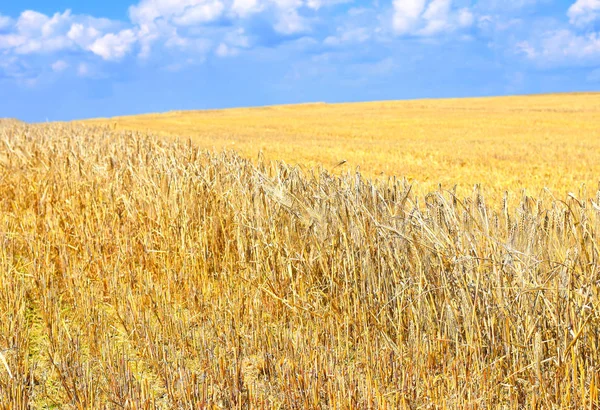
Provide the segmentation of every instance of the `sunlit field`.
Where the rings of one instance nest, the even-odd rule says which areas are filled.
[[[593,191],[597,188],[600,175],[600,94],[589,93],[490,98],[425,100],[344,104],[314,104],[214,111],[179,112],[118,118],[93,122],[117,127],[192,139],[200,147],[210,149],[234,149],[245,157],[255,159],[260,151],[268,160],[281,160],[306,167],[322,165],[330,170],[342,160],[348,161],[333,172],[360,170],[366,176],[401,176],[418,183],[415,188],[425,193],[442,185],[448,189],[458,184],[458,192],[466,194],[477,184],[481,184],[489,195],[500,198],[506,190],[518,192],[522,189],[537,197],[544,187],[562,196],[584,184]]]
[[[276,107],[139,116],[72,124],[27,125],[13,120],[0,122],[0,409],[119,409],[596,409],[598,404],[600,349],[600,252],[597,238],[600,231],[600,96],[573,95]]]

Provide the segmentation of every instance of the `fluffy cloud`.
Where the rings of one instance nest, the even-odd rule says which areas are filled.
[[[244,28],[240,28],[229,32],[224,36],[222,42],[216,47],[215,54],[220,57],[228,57],[237,55],[243,49],[247,49],[250,45],[250,41],[245,32]]]
[[[250,41],[247,35],[246,36],[246,32],[242,27],[237,29],[226,33],[224,37],[224,41],[231,46],[238,48],[246,48],[250,46]]]
[[[31,10],[23,11],[16,21],[0,16],[0,50],[7,50],[13,55],[42,54],[50,54],[62,51],[76,51],[90,53],[108,61],[116,61],[123,58],[137,48],[141,57],[148,57],[155,42],[161,39],[166,46],[177,47],[188,47],[192,50],[198,50],[197,44],[201,44],[203,49],[208,49],[206,38],[182,37],[178,31],[178,27],[195,27],[215,20],[221,17],[226,9],[222,0],[143,0],[130,8],[130,21],[125,28],[123,23],[87,16],[73,15],[70,10],[50,16]]]
[[[25,10],[20,16],[16,24],[16,27],[19,33],[25,35],[33,37],[42,37],[40,36],[48,37],[52,35],[58,25],[64,23],[70,19],[70,10],[66,10],[63,14],[57,13],[51,18],[41,13],[30,10]]]
[[[117,49],[113,54],[106,51],[106,42],[110,43],[110,34],[103,34],[103,31],[112,29],[117,25],[105,19],[99,19],[87,16],[74,16],[69,9],[62,13],[56,13],[51,17],[35,11],[25,10],[15,22],[9,22],[9,29],[8,34],[0,35],[0,49],[5,49],[17,55],[40,54],[50,54],[65,50],[75,51],[80,50],[92,52],[101,56],[110,56],[119,55],[119,47],[115,45]]]
[[[13,49],[23,44],[26,40],[24,37],[16,34],[6,34],[4,35],[0,35],[0,50],[5,49]]]
[[[131,49],[133,45],[137,40],[136,36],[132,30],[126,29],[128,30],[123,30],[116,34],[109,33],[94,41],[89,47],[90,51],[106,60],[118,60],[124,57]]]
[[[214,22],[222,18],[225,12],[225,4],[220,0],[142,0],[137,4],[129,7],[129,17],[135,28],[140,50],[138,55],[143,58],[149,57],[152,49],[156,43],[162,43],[168,48],[186,49],[191,52],[203,54],[210,48],[210,42],[203,33],[198,34],[197,29],[208,23]]]
[[[233,0],[231,8],[231,14],[236,17],[245,18],[268,9],[273,9],[276,18],[273,27],[278,32],[286,35],[310,31],[310,24],[307,18],[303,17],[299,10],[305,7],[317,11],[322,8],[328,6],[333,6],[338,4],[350,2],[354,0],[252,0]]]
[[[580,26],[586,25],[600,18],[600,0],[577,0],[568,10],[567,14],[570,20],[570,23]]]
[[[410,33],[415,29],[425,8],[426,0],[394,0],[393,3],[394,9],[393,26],[396,33],[401,35]]]
[[[566,29],[547,32],[540,37],[540,38],[528,41],[523,41],[517,44],[517,50],[525,55],[530,59],[535,60],[543,64],[583,64],[600,62],[600,37],[599,33],[577,34],[570,30]]]
[[[243,18],[259,12],[263,9],[263,5],[259,4],[258,0],[234,0],[231,9],[232,13],[235,15]]]
[[[537,54],[537,52],[535,48],[531,45],[529,41],[521,41],[516,44],[516,52],[524,55],[531,59],[532,59],[536,58]]]
[[[276,31],[282,34],[289,35],[303,32],[308,31],[309,27],[307,23],[303,17],[301,17],[296,9],[291,8],[283,10],[278,13],[278,19],[274,27]]]
[[[274,10],[276,16],[276,20],[274,25],[274,29],[281,34],[288,35],[309,31],[310,25],[306,19],[299,13],[299,9],[304,5],[303,0],[270,0],[270,4]]]
[[[187,7],[192,4],[194,4],[194,0],[176,0],[172,1],[168,0],[143,0],[138,4],[129,7],[129,15],[132,22],[136,24],[141,25],[152,23],[159,18],[168,18],[174,15],[179,14]]]
[[[600,63],[600,32],[588,29],[590,24],[600,18],[600,0],[577,0],[567,11],[570,25],[558,29],[541,31],[541,34],[537,32],[527,40],[518,42],[516,46],[517,51],[538,64],[552,66],[578,66],[595,65]]]
[[[218,0],[142,0],[139,4],[129,7],[129,13],[132,23],[142,26],[151,24],[161,19],[171,22],[177,25],[189,25],[203,23],[215,20],[222,15],[224,8],[224,4]]]
[[[422,16],[426,23],[426,25],[420,32],[425,35],[433,35],[440,32],[447,31],[450,27],[450,21],[449,17],[451,5],[451,0],[433,0],[425,11]]]
[[[353,1],[351,0],[307,0],[306,3],[307,7],[308,7],[314,10],[318,10],[323,7],[329,6],[333,6],[339,4],[349,3]]]
[[[140,0],[129,8],[129,22],[119,22],[73,14],[70,10],[50,16],[33,10],[24,10],[16,20],[0,16],[0,50],[7,50],[11,55],[52,54],[62,51],[91,54],[108,61],[118,61],[136,50],[140,58],[149,58],[154,47],[163,47],[193,53],[199,60],[218,44],[216,55],[228,56],[248,47],[248,39],[245,34],[243,44],[222,36],[245,26],[244,20],[255,14],[264,12],[274,31],[285,36],[311,31],[315,18],[306,16],[310,9],[317,10],[323,7],[352,0]],[[234,30],[229,29],[227,25],[232,25]],[[219,24],[219,20],[228,24]]]
[[[213,21],[221,16],[225,8],[222,2],[217,0],[213,0],[196,5],[187,9],[184,14],[173,19],[174,23],[183,26],[188,26],[197,25]]]
[[[465,28],[471,26],[474,21],[474,17],[471,11],[467,8],[463,8],[456,10],[452,8],[452,0],[393,0],[394,11],[393,20],[393,26],[394,32],[398,35],[434,36],[441,33],[453,31],[459,28]]]
[[[364,44],[401,42],[403,36],[435,37],[473,27],[472,32],[482,38],[495,36],[504,26],[513,27],[512,13],[526,7],[535,7],[551,0],[477,0],[391,0],[392,13],[387,13],[389,7],[375,2],[353,9],[332,13],[324,8],[356,0],[136,0],[128,9],[129,20],[121,22],[74,14],[70,11],[48,15],[31,10],[23,11],[17,19],[0,16],[0,50],[3,54],[25,59],[32,54],[47,54],[43,67],[62,71],[63,58],[71,64],[73,72],[85,71],[84,66],[102,69],[96,60],[119,61],[135,53],[138,58],[150,58],[156,48],[173,60],[173,66],[191,59],[197,63],[210,55],[225,57],[236,55],[256,44],[279,44],[305,38],[327,48],[341,48]],[[563,30],[547,31],[539,30],[528,38],[524,22],[516,35],[511,28],[511,42],[502,43],[504,48],[516,46],[517,50],[531,60],[548,60],[571,59],[575,61],[592,61],[598,54],[598,34],[590,30],[590,23],[600,18],[600,0],[572,0],[573,4],[562,18],[573,25]],[[65,57],[59,52],[66,52],[80,57],[79,61]],[[502,14],[501,10],[510,10],[509,15]],[[584,25],[587,32],[578,31]]]
[[[69,9],[63,13],[57,13],[50,17],[38,12],[27,10],[22,13],[16,22],[15,27],[16,31],[13,35],[13,46],[17,54],[50,53],[62,50],[70,47],[70,41],[64,36],[64,32],[73,18]]]
[[[99,30],[94,27],[88,26],[87,27],[82,24],[78,23],[74,23],[70,28],[66,36],[74,43],[83,48],[86,49],[99,38],[102,34]]]

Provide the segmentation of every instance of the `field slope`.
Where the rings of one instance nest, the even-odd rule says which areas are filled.
[[[206,111],[189,111],[95,120],[91,124],[109,124],[120,129],[131,129],[187,139],[191,137],[194,143],[203,148],[234,149],[243,156],[255,159],[261,150],[268,160],[281,160],[306,166],[324,165],[328,170],[343,160],[348,161],[335,172],[357,169],[367,176],[404,176],[418,182],[424,193],[437,187],[438,182],[449,188],[458,183],[460,193],[468,193],[477,182],[485,187],[487,193],[497,198],[506,190],[519,192],[523,188],[536,197],[545,186],[558,195],[577,190],[584,183],[591,190],[596,190],[600,176],[600,94],[588,93],[508,97],[399,101],[344,104],[314,104]]]
[[[0,128],[0,408],[131,409],[278,409],[501,409],[597,408],[600,354],[600,271],[598,237],[600,230],[600,193],[554,197],[546,191],[537,197],[519,196],[518,204],[489,200],[478,187],[466,197],[438,188],[422,196],[404,179],[371,181],[354,172],[340,177],[273,163],[253,163],[232,153],[214,154],[187,142],[169,142],[143,134],[57,124],[34,126],[13,124]],[[552,124],[554,146],[590,159],[594,118],[588,108],[574,107],[574,115],[583,120],[566,124],[564,136],[556,130],[570,115],[567,107],[555,116],[544,111],[542,124]],[[478,112],[475,100],[467,120],[460,130],[474,129],[489,116]],[[231,116],[245,111],[195,114],[216,127],[218,115]],[[411,124],[412,138],[435,128],[423,121],[423,131]],[[534,161],[549,153],[539,148],[526,151]],[[504,132],[499,112],[507,109],[498,107],[496,131]],[[297,113],[312,107],[273,108]],[[584,172],[584,167],[575,160],[572,172]],[[549,174],[560,181],[560,164]],[[518,165],[518,149],[512,158],[507,164]],[[531,144],[542,146],[544,133]],[[349,154],[342,143],[336,153]],[[448,125],[438,119],[441,133]],[[461,141],[462,131],[456,131],[455,141]],[[321,119],[332,122],[331,111]],[[556,156],[564,168],[570,163]]]

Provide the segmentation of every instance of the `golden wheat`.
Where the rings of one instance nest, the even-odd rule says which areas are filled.
[[[486,201],[484,185],[465,198],[442,188],[417,196],[406,179],[370,180],[353,171],[336,177],[321,169],[307,172],[280,162],[251,162],[231,152],[209,153],[189,143],[167,142],[142,134],[99,128],[54,125],[28,126],[14,124],[0,129],[0,350],[7,366],[0,366],[0,407],[11,408],[355,408],[593,408],[598,404],[599,364],[598,234],[600,227],[599,192],[554,197],[546,190],[536,199],[525,194],[518,205]]]
[[[577,189],[584,184],[590,189],[596,189],[600,173],[600,162],[597,158],[600,146],[600,93],[505,97],[375,102],[346,104],[310,104],[210,111],[184,111],[104,119],[89,120],[88,124],[113,126],[121,130],[135,130],[179,138],[191,138],[196,145],[208,149],[233,149],[242,156],[254,159],[261,152],[266,160],[283,160],[290,164],[308,168],[324,166],[338,174],[359,168],[362,174],[369,177],[404,176],[411,182],[414,190],[423,196],[440,185],[448,189],[458,184],[457,192],[465,197],[476,183],[484,185],[488,199],[499,201],[507,190],[517,195],[523,189],[536,196],[546,187],[563,197],[570,190]],[[344,159],[346,163],[336,167]]]

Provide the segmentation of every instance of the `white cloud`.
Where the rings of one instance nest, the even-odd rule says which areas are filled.
[[[250,41],[243,28],[239,28],[234,30],[227,33],[224,38],[225,42],[230,45],[239,48],[248,48],[250,45]]]
[[[236,29],[242,26],[239,19],[247,18],[256,13],[266,12],[274,30],[282,35],[291,35],[311,31],[315,17],[306,15],[308,9],[318,10],[323,7],[354,0],[139,0],[129,8],[129,22],[120,22],[83,15],[75,15],[69,10],[49,16],[34,10],[26,10],[15,20],[0,16],[0,30],[8,26],[8,31],[0,31],[0,50],[7,50],[14,54],[50,54],[60,51],[89,52],[105,60],[118,60],[137,49],[139,58],[148,58],[156,43],[169,48],[177,48],[187,52],[206,53],[222,43],[221,51],[241,50],[248,47],[230,39],[221,38],[228,28],[218,25],[208,25],[226,16]],[[242,42],[248,43],[248,37],[244,34]]]
[[[88,48],[95,40],[99,38],[102,34],[99,30],[94,27],[89,26],[87,27],[82,24],[78,23],[73,23],[70,28],[66,35],[73,42],[83,48]]]
[[[568,10],[567,14],[570,20],[570,23],[576,25],[581,26],[586,25],[600,18],[600,0],[578,0],[573,4],[572,4]]]
[[[69,66],[69,64],[62,60],[58,60],[51,65],[52,70],[56,72],[61,72],[68,68]]]
[[[534,47],[527,41],[521,41],[516,44],[516,48],[517,52],[523,54],[528,57],[528,58],[533,59],[536,57],[537,53]]]
[[[224,9],[224,5],[219,0],[143,0],[138,4],[130,7],[129,12],[130,18],[133,23],[142,26],[153,23],[157,20],[162,19],[178,24],[185,25],[208,22],[212,21],[220,16]]]
[[[129,17],[135,28],[140,47],[139,57],[146,58],[150,55],[153,46],[156,42],[163,41],[166,46],[171,48],[175,47],[195,51],[201,50],[204,52],[209,49],[206,44],[210,42],[205,38],[201,38],[191,33],[189,29],[217,20],[222,17],[225,11],[225,5],[222,0],[142,0],[137,4],[129,7]],[[186,35],[181,34],[178,29],[182,30]]]
[[[228,32],[224,37],[215,50],[215,54],[220,57],[226,57],[238,55],[241,50],[250,47],[250,41],[245,32],[244,28],[238,28],[238,29]]]
[[[132,30],[128,29],[127,30],[123,30],[116,34],[110,33],[94,41],[89,47],[90,51],[106,60],[118,60],[123,58],[131,49],[133,45],[137,40],[135,33]]]
[[[323,7],[332,6],[339,4],[351,2],[355,0],[233,0],[230,11],[233,16],[244,18],[263,11],[270,7],[275,9],[279,18],[274,26],[280,33],[289,34],[307,30],[309,25],[307,24],[306,19],[301,16],[298,11],[302,6],[317,11]]]
[[[33,36],[41,36],[44,26],[49,22],[50,18],[44,14],[31,10],[27,10],[22,12],[16,24],[16,27],[19,33],[26,35]]]
[[[353,1],[351,0],[307,0],[306,2],[306,6],[310,8],[315,10],[319,10],[320,8],[328,6],[332,6],[340,4],[349,3]]]
[[[419,19],[425,8],[425,0],[394,0],[393,3],[394,9],[393,26],[396,33],[401,35],[410,33],[418,23]]]
[[[55,13],[51,18],[37,11],[27,10],[22,12],[16,23],[17,31],[21,34],[28,37],[35,37],[47,39],[61,35],[70,24],[73,18],[69,9],[62,13]]]
[[[111,39],[111,34],[106,32],[115,28],[118,24],[106,19],[100,19],[89,16],[77,16],[72,14],[70,10],[50,16],[31,10],[25,10],[18,18],[14,24],[12,29],[8,34],[0,35],[0,49],[7,49],[17,55],[40,54],[50,54],[66,50],[78,50],[91,51],[99,55],[106,54],[102,49],[106,42]],[[117,36],[122,42],[126,40],[120,32]],[[120,54],[117,47],[116,54]]]
[[[421,34],[427,36],[433,35],[448,30],[450,25],[449,16],[451,4],[451,0],[432,0],[422,16],[426,22],[426,26],[418,32]]]
[[[174,23],[181,26],[187,26],[196,25],[213,21],[220,17],[224,10],[224,6],[222,2],[218,0],[214,0],[201,3],[191,7],[188,7],[182,15],[176,16],[173,20]]]
[[[536,64],[543,66],[577,66],[596,65],[600,63],[600,32],[588,29],[589,24],[600,18],[600,0],[577,0],[569,8],[567,12],[569,19],[570,26],[565,24],[562,28],[556,29],[549,27],[545,30],[535,30],[528,40],[517,42],[515,49],[517,53],[523,55]]]
[[[153,43],[159,39],[165,30],[171,36],[176,35],[176,29],[163,22],[158,23],[144,24],[139,27],[137,32],[138,40],[140,44],[140,51],[138,55],[141,58],[148,58],[150,55]]]
[[[34,39],[29,39],[15,49],[16,54],[25,54],[42,53],[49,54],[69,48],[70,44],[67,38],[60,36],[62,37],[57,37]]]
[[[450,32],[460,28],[465,28],[471,26],[474,21],[473,13],[467,8],[462,8],[458,10],[453,9],[451,0],[394,0],[393,4],[394,8],[393,23],[394,32],[398,35],[408,35],[431,36],[446,32]]]
[[[45,15],[36,11],[26,10],[19,17],[15,25],[16,31],[13,35],[13,46],[17,54],[46,53],[50,53],[69,48],[70,42],[64,35],[64,31],[68,26],[72,18],[70,10],[67,10],[63,13],[55,13],[51,18]],[[18,36],[18,41],[15,40]]]
[[[243,18],[256,13],[260,12],[264,6],[257,1],[259,0],[234,0],[231,9],[233,14]]]
[[[180,48],[182,49],[189,48],[192,41],[192,39],[187,38],[179,36],[175,30],[168,38],[165,42],[165,46],[169,48]]]
[[[304,18],[300,16],[297,10],[293,8],[289,8],[281,11],[278,14],[278,19],[273,28],[279,33],[289,35],[303,32],[308,31],[309,27]]]
[[[475,18],[473,14],[469,9],[465,8],[458,10],[458,23],[460,27],[469,27],[473,25]]]
[[[577,34],[567,29],[563,29],[544,33],[540,38],[534,39],[530,41],[522,41],[517,44],[517,51],[524,54],[530,59],[542,64],[556,65],[565,64],[571,65],[595,63],[600,62],[600,33]]]
[[[122,22],[74,14],[69,10],[49,15],[32,10],[23,11],[18,18],[12,19],[0,16],[0,52],[25,59],[28,54],[52,54],[40,64],[58,71],[64,70],[62,58],[70,62],[74,72],[84,75],[90,68],[85,64],[81,65],[58,52],[70,52],[73,56],[88,53],[79,62],[84,61],[99,69],[94,60],[118,61],[135,52],[139,58],[148,58],[155,46],[173,57],[175,65],[189,57],[197,62],[211,53],[218,56],[231,56],[249,48],[251,40],[269,42],[263,32],[248,35],[241,27],[247,26],[246,19],[257,13],[264,13],[261,19],[269,22],[278,34],[288,36],[308,33],[316,29],[314,36],[303,35],[305,39],[321,45],[338,46],[390,39],[390,32],[379,26],[381,19],[377,6],[365,6],[335,15],[318,13],[321,8],[355,0],[138,0],[128,8],[130,21]],[[400,35],[432,36],[471,26],[475,20],[470,9],[456,7],[456,3],[467,4],[468,0],[393,0],[394,11],[393,18],[394,33]],[[326,28],[325,18],[332,18],[333,28]],[[293,41],[287,37],[285,43]]]
[[[129,9],[129,15],[132,22],[136,24],[142,25],[154,22],[157,19],[161,17],[169,17],[182,11],[189,5],[194,3],[194,1],[187,0],[175,0],[171,1],[167,0],[142,0],[139,4],[130,6]]]
[[[25,43],[28,40],[23,36],[15,34],[6,34],[4,35],[0,35],[0,49],[10,49],[18,47]]]

